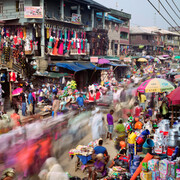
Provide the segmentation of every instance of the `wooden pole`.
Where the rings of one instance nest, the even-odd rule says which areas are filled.
[[[172,104],[172,112],[171,123],[170,127],[171,129],[173,124],[174,118],[174,109]]]
[[[12,102],[12,82],[10,80],[9,84],[9,88],[10,96],[10,102]]]
[[[176,121],[177,119],[177,105],[176,107]]]

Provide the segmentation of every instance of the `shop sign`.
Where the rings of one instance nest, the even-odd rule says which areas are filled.
[[[90,57],[90,62],[94,63],[98,63],[98,57]]]
[[[53,67],[50,67],[50,70],[54,72],[59,72],[59,67],[55,66],[51,66]]]
[[[41,18],[42,20],[43,16],[43,7],[39,6],[25,6],[24,9],[24,18]]]
[[[81,24],[81,15],[73,13],[72,14],[71,22],[75,24]]]

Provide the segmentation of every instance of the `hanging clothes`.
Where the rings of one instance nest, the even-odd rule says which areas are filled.
[[[61,42],[61,43],[59,47],[58,52],[59,55],[63,55],[63,45],[64,43],[62,39]]]
[[[1,73],[0,75],[1,79],[0,77],[0,82],[3,83],[6,81],[6,74],[5,73]]]
[[[23,38],[23,33],[22,29],[20,29],[20,34],[19,36],[22,40]]]
[[[70,50],[71,45],[71,41],[69,41],[68,45],[67,50]]]
[[[24,38],[26,38],[26,28],[24,26],[23,29]]]
[[[9,74],[10,80],[11,82],[15,82],[16,80],[16,76],[14,72],[10,72]]]
[[[66,41],[67,37],[67,32],[68,31],[64,30],[64,38]]]
[[[53,44],[52,46],[54,40],[52,36],[49,38],[48,48],[52,49],[53,47],[52,48]]]
[[[33,48],[36,52],[38,49],[38,41],[34,41],[33,44]]]
[[[57,48],[59,40],[60,39],[56,39],[56,40],[53,50],[52,54],[54,55],[58,55],[58,50]]]
[[[50,38],[49,27],[47,27],[46,30],[46,35],[47,37],[45,38],[49,39]]]

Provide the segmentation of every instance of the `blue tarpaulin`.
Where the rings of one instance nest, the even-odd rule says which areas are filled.
[[[110,68],[104,68],[98,67],[89,62],[68,62],[66,63],[56,63],[56,66],[59,67],[65,68],[70,70],[73,71],[77,72],[79,71],[88,70],[86,69],[92,70],[96,69],[97,70],[107,70]]]
[[[127,67],[127,65],[125,64],[121,64],[113,63],[109,63],[109,65],[113,66],[117,67],[115,66],[123,67]]]
[[[110,15],[109,15],[105,16],[105,18],[106,20],[115,22],[121,24],[125,22],[121,20]],[[98,18],[102,18],[102,13],[100,12],[98,13],[96,13],[96,15]]]

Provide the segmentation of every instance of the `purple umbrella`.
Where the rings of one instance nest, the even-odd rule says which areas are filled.
[[[110,61],[106,59],[99,59],[98,62],[98,64],[106,64],[110,63]]]
[[[169,55],[163,55],[163,57],[169,57]]]

